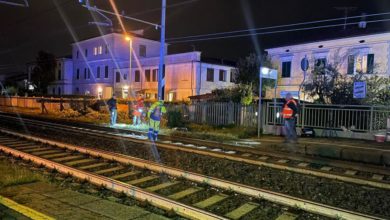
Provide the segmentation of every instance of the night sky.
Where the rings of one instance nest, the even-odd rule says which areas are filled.
[[[195,35],[287,24],[333,18],[339,18],[344,16],[344,11],[337,10],[336,7],[352,6],[356,8],[349,15],[359,15],[363,12],[369,14],[373,13],[390,12],[390,0],[238,0],[167,0],[168,7],[167,12],[167,38],[181,37]],[[81,6],[77,0],[29,0],[30,7],[26,8],[0,4],[0,74],[16,71],[24,71],[26,62],[34,60],[38,51],[42,49],[50,52],[59,57],[71,54],[71,42],[99,35],[100,33],[96,26],[88,25],[88,22],[93,20],[89,11]],[[259,36],[180,43],[172,43],[169,50],[170,53],[190,51],[194,49],[202,51],[204,56],[216,58],[222,58],[234,61],[252,52],[266,48],[294,43],[339,37],[347,35],[380,32],[390,30],[390,21],[374,24],[368,24],[367,30],[357,30],[356,25],[350,26],[345,30],[341,27],[307,31],[300,31]],[[116,0],[119,11],[124,11],[126,15],[130,15],[156,23],[160,23],[160,14],[161,0]],[[135,22],[124,20],[126,28],[132,30],[145,29],[145,37],[158,40],[159,32],[153,27]],[[108,0],[92,0],[91,2],[101,8],[112,11]],[[120,26],[113,16],[114,29],[120,30]],[[111,29],[102,27],[102,32],[107,33]],[[22,2],[22,0],[8,0],[16,2]],[[74,32],[73,37],[70,29]]]

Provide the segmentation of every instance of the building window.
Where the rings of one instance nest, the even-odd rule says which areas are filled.
[[[109,71],[108,66],[105,66],[105,77],[106,79],[109,78],[108,75],[109,77],[109,73],[108,69]]]
[[[139,56],[142,57],[146,57],[146,45],[140,45],[139,48]]]
[[[103,51],[103,47],[101,46],[97,46],[99,47],[94,47],[94,55],[96,56],[97,55],[101,55]]]
[[[326,67],[327,60],[325,59],[327,58],[318,58],[320,59],[316,59],[315,62],[315,67],[322,68]]]
[[[105,54],[108,54],[108,45],[105,45]]]
[[[52,91],[52,95],[55,95],[55,88],[53,86]]]
[[[88,69],[84,68],[84,79],[87,79],[87,70]]]
[[[116,72],[116,83],[120,83],[121,79],[121,77],[120,72]]]
[[[136,70],[135,73],[134,81],[136,82],[140,82],[140,71],[138,70]]]
[[[85,57],[89,56],[88,55],[88,49],[85,49]]]
[[[374,70],[374,54],[368,54],[367,57],[367,71],[365,71],[369,74],[373,74]]]
[[[354,74],[355,70],[355,56],[353,55],[349,55],[348,58],[348,65],[347,74],[351,74],[350,75]]]
[[[87,75],[89,76],[87,76],[89,80],[91,77],[91,72],[89,68],[88,69],[88,74]]]
[[[212,82],[214,82],[214,69],[212,68],[207,68],[207,81]]]
[[[75,91],[76,89],[76,94],[79,94],[79,88],[77,86],[76,88]]]
[[[77,69],[76,75],[76,79],[79,80],[80,78],[80,69]]]
[[[289,62],[282,62],[282,78],[287,78],[291,77],[291,61],[287,61]]]
[[[126,72],[123,76],[124,80],[127,80],[127,74]]]
[[[58,95],[61,95],[61,89],[62,88],[58,87]]]
[[[151,70],[149,69],[147,70],[145,70],[145,80],[146,82],[150,82],[151,80]]]
[[[225,82],[226,80],[226,71],[224,70],[220,70],[219,73],[219,81],[221,81]]]
[[[79,57],[79,51],[77,49],[76,56],[77,60]]]
[[[58,73],[58,80],[61,80],[61,70],[59,68]]]
[[[236,73],[236,69],[232,69],[230,72],[230,81],[231,83],[235,83],[236,76],[237,74]]]
[[[158,74],[158,69],[153,69],[152,77],[152,81],[155,82],[157,82]]]
[[[97,69],[96,74],[96,78],[100,78],[100,66],[98,66]]]

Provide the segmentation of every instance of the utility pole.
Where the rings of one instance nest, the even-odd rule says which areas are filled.
[[[346,30],[348,16],[349,12],[353,11],[357,9],[357,7],[349,6],[345,7],[346,6],[342,7],[335,7],[336,10],[339,10],[344,11],[344,16],[345,16],[343,29]]]
[[[162,4],[161,23],[161,28],[160,57],[159,65],[158,80],[158,100],[164,100],[165,94],[164,95],[165,87],[165,65],[164,61],[165,57],[165,31],[166,11],[166,0],[162,0]]]

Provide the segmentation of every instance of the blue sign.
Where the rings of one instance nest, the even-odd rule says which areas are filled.
[[[302,71],[307,71],[309,67],[309,62],[307,58],[306,57],[302,59],[301,62],[301,67]]]
[[[280,93],[280,97],[283,98],[285,98],[288,93],[289,93],[294,97],[292,98],[298,99],[299,93],[298,91],[281,91]]]
[[[358,99],[362,99],[366,98],[366,82],[354,82],[353,98]]]

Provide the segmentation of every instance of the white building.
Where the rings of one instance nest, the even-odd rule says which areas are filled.
[[[289,92],[296,95],[303,80],[303,72],[301,69],[301,61],[306,55],[310,62],[309,65],[310,67],[307,74],[309,74],[314,65],[318,65],[328,63],[338,66],[341,73],[351,75],[361,72],[371,74],[375,68],[374,72],[388,77],[390,73],[390,33],[384,33],[380,34],[376,34],[315,42],[296,45],[291,45],[268,49],[266,50],[271,58],[279,67],[278,69],[279,75],[277,94],[282,94]],[[305,98],[301,93],[301,99]]]
[[[48,87],[48,93],[52,95],[72,94],[73,66],[73,64],[72,59],[68,58],[58,58],[56,63],[57,63],[55,70],[55,82],[51,83]]]
[[[60,71],[65,72],[71,72],[72,83],[68,84],[66,80],[57,80],[49,87],[49,93],[58,94],[59,89],[65,94],[88,94],[103,98],[109,98],[114,92],[117,96],[125,98],[141,94],[145,95],[149,99],[154,99],[157,95],[157,79],[160,42],[134,36],[131,37],[131,41],[126,40],[126,35],[115,33],[105,35],[89,39],[72,44],[72,66],[69,63],[61,65],[66,68]],[[226,88],[234,85],[231,74],[234,67],[226,65],[202,62],[201,56],[201,52],[191,52],[187,53],[165,55],[165,79],[166,83],[165,90],[166,95],[165,100],[174,101],[188,100],[188,96],[197,95],[208,93],[217,88]],[[130,50],[133,52],[130,57]]]

